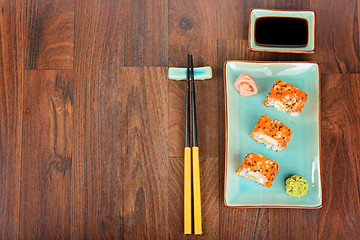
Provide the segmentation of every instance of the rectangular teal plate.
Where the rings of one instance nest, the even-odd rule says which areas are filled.
[[[240,61],[229,61],[225,63],[224,70],[226,113],[226,139],[224,197],[226,207],[247,208],[251,207],[284,208],[320,208],[322,205],[320,145],[320,74],[318,64],[309,62],[262,62]],[[278,78],[308,93],[308,99],[299,117],[293,117],[286,113],[278,111],[271,107],[265,107],[264,102],[273,84]],[[291,128],[293,135],[286,149],[278,152],[266,148],[263,144],[259,144],[251,138],[250,134],[262,114],[266,114],[271,118],[275,118]],[[270,188],[262,186],[246,178],[237,176],[237,171],[246,155],[251,152],[258,153],[276,161],[281,167],[277,176]],[[307,194],[300,199],[286,194],[285,185],[285,180],[292,175],[299,175],[307,179],[309,186]],[[258,94],[248,97],[242,97],[233,84],[241,73],[248,73],[254,78],[258,88]]]
[[[249,26],[249,49],[252,51],[278,52],[303,53],[313,53],[315,50],[315,12],[311,11],[301,11],[295,10],[291,11],[283,10],[278,10],[256,9],[251,9],[250,13]],[[307,19],[309,32],[308,37],[308,42],[307,46],[298,48],[284,47],[272,47],[260,46],[256,44],[255,39],[254,32],[255,20],[260,17],[291,17],[302,18]]]

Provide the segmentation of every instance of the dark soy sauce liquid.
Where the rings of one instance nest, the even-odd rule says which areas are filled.
[[[260,46],[273,47],[303,47],[307,46],[308,42],[308,22],[305,18],[285,17],[261,17],[256,19],[255,24],[255,43]]]

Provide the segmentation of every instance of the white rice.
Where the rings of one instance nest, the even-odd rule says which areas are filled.
[[[266,148],[272,148],[272,149],[277,151],[280,150],[280,146],[278,142],[274,139],[260,132],[256,132],[255,134],[254,132],[254,138],[257,142],[265,144]]]
[[[284,105],[279,101],[275,100],[276,101],[272,100],[267,103],[267,106],[273,106],[276,110],[284,112],[286,112],[286,109]],[[298,112],[292,112],[292,110],[289,114],[292,116],[299,116],[300,113]]]
[[[257,182],[263,185],[265,185],[265,184],[268,180],[262,175],[258,172],[254,172],[250,170],[246,169],[245,169],[240,172],[240,176],[245,177],[249,179]]]

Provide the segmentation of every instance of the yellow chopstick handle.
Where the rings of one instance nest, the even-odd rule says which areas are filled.
[[[194,230],[195,234],[202,234],[202,227],[201,206],[201,200],[200,183],[199,162],[199,151],[198,147],[193,147],[192,150],[193,170],[193,183],[194,203]]]
[[[184,234],[191,234],[192,225],[191,218],[191,167],[191,148],[189,147],[185,147],[184,158]]]

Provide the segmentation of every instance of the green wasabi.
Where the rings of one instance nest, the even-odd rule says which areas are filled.
[[[297,175],[294,175],[292,176],[286,180],[286,184],[285,189],[286,187],[286,193],[292,196],[298,197],[298,198],[303,196],[306,195],[308,188],[307,180],[304,178]]]

